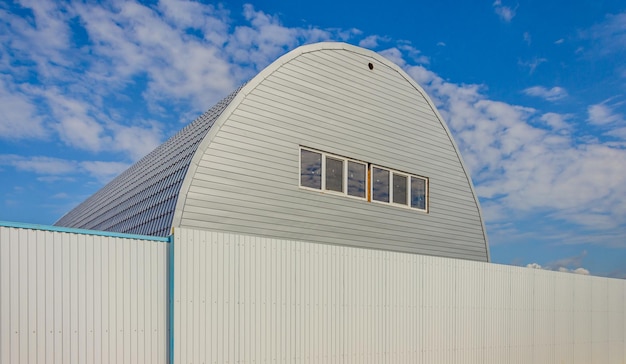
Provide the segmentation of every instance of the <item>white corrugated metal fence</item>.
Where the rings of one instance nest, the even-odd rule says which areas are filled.
[[[0,226],[0,363],[165,363],[168,359],[168,323],[167,242],[119,236],[100,235],[96,232],[80,233],[67,228],[68,232],[5,226]]]
[[[26,227],[0,226],[0,363],[163,363],[172,360],[176,363],[417,363],[626,363],[626,281],[402,253],[184,229],[176,229],[173,243],[133,236],[74,231],[51,231]]]
[[[626,281],[477,262],[382,251],[182,229],[176,229],[174,236],[174,357],[176,363],[323,363],[625,363],[625,308]]]

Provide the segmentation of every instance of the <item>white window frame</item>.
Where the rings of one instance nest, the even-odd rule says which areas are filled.
[[[358,160],[326,152],[312,148],[301,146],[299,148],[299,187],[306,190],[315,191],[328,194],[347,197],[364,201],[419,211],[428,213],[429,209],[429,178],[421,176]],[[305,186],[302,185],[302,150],[320,154],[321,156],[321,189]],[[366,193],[364,197],[356,196],[348,194],[348,167],[350,161],[364,166],[365,174]],[[327,157],[343,161],[343,178],[342,182],[343,190],[342,192],[326,189],[326,161]],[[389,202],[374,200],[374,167],[389,172],[389,179],[388,183],[389,191]],[[393,175],[399,175],[407,178],[406,204],[402,204],[394,202],[393,195]],[[424,198],[424,209],[411,206],[412,196],[412,179],[415,178],[423,180],[425,185]]]
[[[392,170],[388,168],[377,165],[371,164],[368,175],[370,180],[369,183],[369,187],[370,191],[369,191],[371,203],[372,202],[388,205],[391,203],[392,199],[392,190],[391,192],[392,187],[391,183]],[[390,177],[388,181],[389,195],[389,202],[381,201],[374,199],[374,168],[382,170],[386,170],[389,174]]]
[[[408,187],[409,191],[409,202],[408,207],[414,210],[425,212],[427,213],[429,210],[429,178],[421,176],[415,175],[410,175],[409,179],[409,183]],[[424,180],[425,187],[424,192],[424,209],[422,209],[415,207],[411,206],[411,189],[412,177],[413,177]]]
[[[369,173],[370,177],[369,186],[370,190],[371,202],[386,205],[390,205],[398,207],[411,209],[417,211],[428,212],[429,198],[429,182],[428,178],[400,171],[374,164],[371,164]],[[374,200],[374,168],[389,171],[389,179],[388,183],[389,189],[389,202]],[[411,206],[411,194],[412,190],[411,185],[413,176],[414,177],[425,181],[425,208],[423,209]],[[393,174],[401,175],[407,178],[406,204],[402,204],[394,202],[393,195]]]
[[[336,195],[345,196],[356,199],[363,200],[367,200],[368,164],[364,162],[357,160],[329,153],[307,147],[300,146],[299,151],[299,187],[308,190],[321,192]],[[321,189],[318,189],[302,185],[301,173],[302,163],[301,156],[302,158],[302,150],[306,150],[312,152],[322,154],[321,173]],[[362,164],[365,168],[366,193],[364,197],[356,196],[348,194],[348,162],[352,162]],[[343,191],[328,190],[326,187],[326,158],[328,157],[343,161],[342,187]]]
[[[410,207],[411,197],[411,175],[406,173],[397,171],[391,170],[390,181],[390,203],[396,206],[402,206],[406,207],[406,206]],[[398,203],[394,202],[393,189],[394,189],[393,184],[393,175],[398,175],[403,176],[407,179],[406,188],[406,194],[405,203],[403,204]]]
[[[370,182],[368,176],[368,163],[352,159],[347,159],[345,166],[345,174],[346,178],[344,180],[345,185],[344,190],[348,197],[367,201],[368,195],[369,184]],[[364,176],[365,186],[365,195],[362,197],[348,194],[348,179],[349,181],[348,172],[349,171],[348,166],[349,162],[353,162],[357,164],[363,165],[365,174]]]

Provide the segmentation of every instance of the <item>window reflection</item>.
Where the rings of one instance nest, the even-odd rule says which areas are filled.
[[[343,160],[337,159],[330,157],[326,157],[326,189],[332,191],[343,192],[343,171],[344,169],[343,164]]]
[[[365,164],[348,161],[348,190],[348,195],[364,198],[366,197],[366,166]]]
[[[400,204],[407,205],[407,176],[395,174],[394,172],[393,177],[393,202]]]
[[[415,177],[411,177],[411,207],[424,210],[426,209],[426,180],[421,178]]]
[[[372,189],[373,189],[372,198],[377,201],[385,202],[389,202],[389,171],[374,167],[373,166],[372,171],[373,182]]]
[[[321,153],[318,153],[302,149],[301,152],[301,157],[300,182],[302,186],[319,189],[321,189],[321,181],[322,183],[321,175],[322,157]]]
[[[390,204],[400,207],[409,207],[426,212],[429,204],[427,195],[429,187],[427,178],[385,167],[379,167],[358,160],[331,154],[325,152],[305,149],[301,146],[300,151],[300,185],[304,187],[333,192],[369,201],[373,201]]]

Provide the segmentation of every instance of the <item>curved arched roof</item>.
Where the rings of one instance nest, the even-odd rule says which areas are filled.
[[[64,216],[55,225],[149,235],[168,236],[172,227],[187,225],[183,224],[183,213],[200,216],[189,211],[208,207],[194,204],[210,202],[189,202],[188,196],[197,192],[190,190],[197,179],[197,168],[210,168],[211,161],[207,151],[225,123],[236,124],[232,117],[235,113],[250,113],[250,104],[247,99],[264,92],[282,92],[271,88],[274,81],[286,76],[280,72],[294,72],[293,67],[308,67],[307,62],[316,62],[306,54],[320,54],[318,60],[326,61],[326,57],[332,57],[331,53],[343,52],[354,55],[359,59],[369,59],[377,65],[389,69],[388,75],[394,74],[393,79],[408,83],[427,108],[428,125],[436,125],[444,131],[435,136],[451,146],[445,157],[449,161],[453,154],[459,167],[450,178],[452,185],[444,185],[445,194],[453,194],[458,185],[455,181],[461,178],[469,194],[460,197],[459,204],[466,207],[455,210],[445,206],[448,216],[436,222],[438,231],[433,236],[434,240],[426,250],[403,250],[433,254],[432,245],[438,241],[451,239],[441,236],[447,234],[446,224],[462,224],[452,233],[451,243],[441,249],[444,256],[464,257],[466,252],[471,259],[489,260],[489,248],[479,205],[471,180],[449,130],[433,103],[423,89],[398,66],[374,52],[344,43],[326,42],[302,46],[279,58],[246,84],[231,94],[167,141]],[[345,65],[331,59],[338,72],[353,72],[350,64]],[[267,116],[276,105],[267,105],[258,113],[265,114],[258,119],[268,121]],[[305,84],[295,88],[310,88],[309,92],[324,92],[319,85]],[[234,212],[230,211],[215,218],[226,222]],[[464,247],[463,237],[467,232],[474,242]],[[381,80],[361,79],[357,82],[374,85]],[[387,88],[385,97],[395,97],[393,88]],[[470,220],[462,217],[465,211],[473,211]],[[377,96],[380,90],[365,90]],[[308,82],[294,77],[293,82]],[[281,237],[301,236],[292,233]],[[297,107],[298,101],[291,98],[292,103]],[[341,61],[355,62],[349,57]],[[434,169],[443,173],[440,165]],[[482,248],[475,244],[482,240]],[[474,226],[469,230],[465,224]],[[458,248],[461,253],[452,253]],[[286,71],[288,63],[292,69]],[[397,96],[407,97],[407,93]],[[431,217],[437,215],[434,210]]]
[[[154,150],[126,170],[86,200],[59,219],[55,224],[60,226],[146,235],[161,236],[170,235],[174,213],[180,190],[193,156],[204,137],[241,88],[240,87]]]

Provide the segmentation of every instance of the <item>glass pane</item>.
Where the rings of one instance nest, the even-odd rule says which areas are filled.
[[[372,186],[373,190],[373,194],[372,198],[377,201],[389,202],[389,171],[373,167],[372,170],[372,178],[373,184]]]
[[[302,149],[301,152],[301,171],[300,182],[302,186],[319,189],[321,189],[321,176],[322,154]]]
[[[348,195],[364,198],[366,197],[366,166],[365,164],[348,161]]]
[[[395,203],[407,205],[407,176],[400,175],[393,173],[393,202]]]
[[[329,157],[326,157],[326,189],[333,191],[343,192],[343,171],[344,169],[343,164],[343,160],[333,158]]]
[[[411,207],[412,207],[424,210],[426,209],[426,183],[425,179],[420,178],[416,177],[411,177]]]

